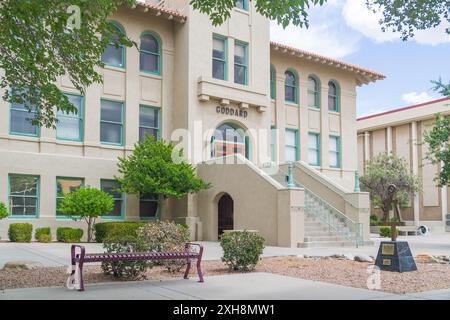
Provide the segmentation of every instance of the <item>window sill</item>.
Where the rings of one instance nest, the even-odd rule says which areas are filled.
[[[238,7],[234,7],[234,9],[237,13],[238,12],[242,14],[246,14],[245,15],[249,16],[249,10],[247,9],[248,10],[237,8]]]
[[[328,112],[329,114],[340,115],[340,112],[338,111],[333,111],[329,110]]]
[[[125,148],[123,144],[117,144],[101,142],[101,146],[102,148],[113,149],[117,149],[121,150],[120,149],[124,150]]]
[[[162,78],[161,74],[159,73],[154,73],[142,71],[140,71],[139,74],[141,77],[148,78],[156,79],[161,80]]]
[[[313,111],[320,112],[320,108],[312,107],[307,107],[307,109]]]
[[[290,106],[299,107],[299,104],[295,102],[288,101],[284,101],[284,103],[286,106]]]
[[[125,67],[116,66],[110,65],[106,65],[102,68],[105,70],[118,71],[118,72],[125,73]]]
[[[34,220],[39,219],[39,216],[35,215],[37,216],[16,216],[10,215],[6,218],[9,220],[22,220],[27,219]]]

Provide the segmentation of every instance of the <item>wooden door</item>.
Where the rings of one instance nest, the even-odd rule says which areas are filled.
[[[220,236],[224,230],[234,230],[234,202],[232,198],[228,194],[224,194],[220,199],[218,203],[218,235]]]

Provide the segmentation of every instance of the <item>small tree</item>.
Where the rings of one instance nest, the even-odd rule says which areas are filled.
[[[378,206],[383,212],[383,220],[387,221],[390,210],[397,204],[401,207],[407,206],[408,200],[408,196],[421,191],[421,183],[419,177],[410,174],[406,162],[403,158],[398,158],[391,154],[384,153],[376,156],[372,159],[366,162],[366,166],[364,171],[364,175],[359,179],[363,190],[370,192],[370,197],[374,206]],[[388,192],[390,185],[395,185],[395,192]]]
[[[7,208],[5,204],[1,202],[0,203],[0,220],[1,220],[9,216],[9,213]]]
[[[147,135],[143,141],[136,143],[132,154],[124,158],[119,157],[118,170],[123,176],[122,178],[116,177],[121,186],[121,191],[131,194],[153,194],[159,196],[160,209],[162,207],[164,199],[168,197],[180,198],[189,193],[195,193],[201,190],[209,187],[209,184],[196,177],[195,170],[192,165],[185,162],[174,161],[173,154],[177,159],[182,159],[183,154],[182,150],[176,151],[173,144],[168,144],[163,141],[157,141],[151,136]]]
[[[106,214],[112,210],[114,205],[113,198],[108,194],[98,189],[87,186],[88,187],[82,187],[73,192],[66,195],[60,205],[60,211],[74,220],[80,220],[84,219],[88,226],[87,228],[88,242],[92,241],[92,233],[93,225],[98,217]]]

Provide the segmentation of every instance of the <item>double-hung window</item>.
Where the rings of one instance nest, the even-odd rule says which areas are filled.
[[[101,218],[123,218],[124,209],[124,194],[118,190],[120,186],[118,182],[114,180],[108,180],[102,179],[100,182],[101,186],[101,190],[111,195],[114,201],[114,206],[111,212],[110,212],[105,215]]]
[[[9,208],[12,217],[21,217],[25,218],[30,217],[37,217],[39,210],[39,176],[13,174],[9,174]]]
[[[157,36],[148,32],[146,32],[141,35],[140,54],[140,70],[144,72],[160,75],[160,58],[161,57],[160,50],[160,44],[159,40]]]
[[[145,194],[140,196],[139,209],[139,215],[141,219],[157,219],[158,217],[158,200],[157,196]]]
[[[212,56],[213,62],[212,69],[212,77],[216,79],[227,80],[227,42],[226,38],[214,34],[213,39],[213,49]]]
[[[297,78],[295,74],[291,71],[286,71],[285,74],[285,100],[286,102],[297,103]]]
[[[340,168],[341,164],[340,153],[340,137],[336,136],[330,136],[329,139],[329,166],[335,168]]]
[[[240,9],[245,10],[247,11],[248,9],[248,0],[235,0],[235,7],[236,7]]]
[[[298,134],[297,130],[290,129],[286,129],[285,134],[285,160],[286,162],[291,161],[297,161],[298,159]]]
[[[160,113],[159,108],[152,107],[140,105],[139,114],[139,141],[143,141],[145,136],[148,135],[153,136],[156,141],[160,138]]]
[[[328,107],[329,111],[339,112],[339,91],[337,85],[332,81],[330,81],[328,85]]]
[[[320,165],[320,134],[318,133],[309,133],[308,138],[308,164],[316,166]]]
[[[56,198],[56,215],[61,217],[65,217],[65,216],[60,210],[60,205],[64,198],[66,194],[76,191],[80,187],[84,186],[84,180],[85,179],[81,178],[56,177],[56,187],[57,191]]]
[[[101,114],[100,133],[100,137],[101,143],[106,144],[119,145],[123,145],[123,103],[114,101],[106,100],[101,100]]]
[[[275,99],[275,75],[276,75],[274,66],[272,65],[270,65],[270,95],[271,99]]]
[[[31,120],[35,118],[37,111],[36,106],[28,106],[24,103],[20,104],[16,103],[12,103],[10,109],[10,134],[17,135],[35,136],[39,136],[39,127],[32,124]]]
[[[235,41],[235,45],[234,50],[235,51],[234,58],[234,82],[238,84],[248,85],[248,44],[239,41]]]
[[[120,44],[118,34],[120,33],[124,34],[123,28],[118,24],[114,22],[110,22],[117,34],[112,34],[106,47],[102,55],[102,62],[106,65],[123,68],[125,65],[125,49],[124,45]]]
[[[318,82],[314,77],[309,77],[308,80],[308,92],[307,90],[308,96],[308,107],[313,108],[320,108],[320,103],[319,105],[320,98],[320,94]]]
[[[76,109],[76,113],[67,113],[58,109],[57,118],[56,133],[57,139],[63,140],[82,141],[83,139],[83,111],[83,97],[79,95],[66,94],[70,102],[74,105]]]

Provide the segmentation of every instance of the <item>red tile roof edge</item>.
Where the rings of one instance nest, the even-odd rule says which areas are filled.
[[[148,3],[142,2],[136,2],[137,5],[140,6],[155,10],[160,11],[164,13],[170,14],[177,17],[183,18],[187,18],[187,16],[186,16],[180,12],[174,9],[172,9],[155,4]]]
[[[447,98],[442,98],[418,104],[395,109],[380,113],[369,115],[358,118],[357,117],[357,121],[359,121],[384,115],[393,113],[410,109],[424,106],[429,105],[435,103],[437,103],[448,100],[450,101],[450,97],[445,97]]]
[[[319,54],[300,49],[283,44],[272,41],[269,43],[273,46],[275,46],[300,53],[321,59],[338,64],[344,65],[348,67],[356,69],[364,72],[369,73],[379,78],[384,79],[386,76],[378,72],[368,69],[349,63],[329,57],[324,56]]]

